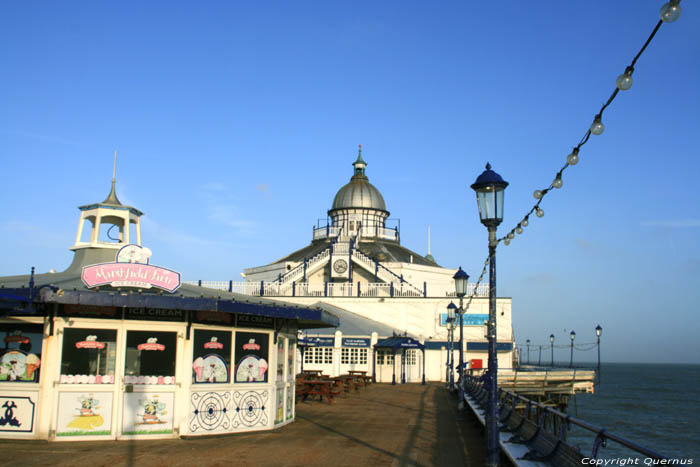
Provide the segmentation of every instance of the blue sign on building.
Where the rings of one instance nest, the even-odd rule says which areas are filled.
[[[467,314],[469,313],[463,315],[463,326],[484,326],[484,321],[488,321],[488,314]],[[447,313],[441,313],[440,316],[440,326],[447,326]],[[456,323],[459,324],[459,320],[457,318]]]
[[[370,347],[370,338],[342,338],[342,347]]]
[[[325,347],[333,347],[335,339],[334,337],[308,337],[306,340],[310,346]]]

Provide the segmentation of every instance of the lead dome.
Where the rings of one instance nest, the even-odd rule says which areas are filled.
[[[351,178],[350,182],[340,188],[334,198],[329,214],[336,210],[357,208],[364,209],[372,209],[387,212],[386,205],[383,197],[379,190],[369,182],[368,178],[365,173],[365,169],[367,164],[362,157],[362,149],[360,144],[357,159],[353,164],[354,170],[354,174]]]

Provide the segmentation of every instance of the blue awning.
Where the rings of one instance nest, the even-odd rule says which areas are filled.
[[[199,297],[170,295],[102,292],[75,290],[61,290],[57,292],[47,288],[43,288],[35,299],[35,302],[111,307],[170,309],[196,311],[212,311],[248,315],[253,315],[296,320],[301,328],[334,327],[339,325],[339,318],[320,308],[315,308],[293,305],[288,305],[281,302],[267,300],[253,303],[232,299],[224,299],[209,297]],[[2,289],[2,294],[11,297],[17,297],[28,303],[28,289]]]
[[[424,350],[424,345],[417,340],[410,337],[398,336],[393,337],[379,340],[374,346],[376,348],[390,348],[394,350],[401,349],[419,349]]]

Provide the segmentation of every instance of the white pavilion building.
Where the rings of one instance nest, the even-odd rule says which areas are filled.
[[[332,376],[354,370],[376,372],[377,382],[391,382],[393,372],[402,367],[406,382],[420,382],[423,378],[423,367],[427,381],[445,380],[448,349],[447,304],[456,300],[453,276],[457,270],[441,267],[430,254],[424,256],[400,245],[400,228],[387,226],[389,213],[380,190],[368,181],[361,145],[352,177],[337,193],[329,210],[327,225],[314,227],[310,244],[278,260],[263,266],[247,268],[244,272],[246,282],[220,281],[216,282],[198,281],[197,285],[253,295],[274,297],[278,300],[306,306],[319,306],[340,317],[339,328],[316,329],[304,335],[316,344],[305,352],[303,369],[319,369]],[[484,322],[488,319],[488,284],[481,284],[464,316],[464,358],[467,368],[481,368],[487,365],[487,345]],[[510,298],[497,298],[497,329],[499,370],[513,368],[514,346]],[[407,334],[425,345],[425,363],[421,352],[414,350],[398,353],[395,366],[393,353],[386,351],[373,352],[373,345],[379,340],[396,334]],[[457,366],[459,328],[455,332],[454,361]],[[470,284],[467,297],[471,296],[475,286]]]

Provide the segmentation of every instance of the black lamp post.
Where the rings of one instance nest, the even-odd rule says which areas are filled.
[[[575,331],[572,330],[570,334],[571,344],[571,351],[570,364],[570,368],[574,367],[573,366],[573,352],[574,340],[576,335]]]
[[[496,266],[495,253],[498,242],[496,238],[497,226],[502,222],[503,216],[504,191],[508,184],[500,175],[491,170],[491,166],[487,162],[486,169],[471,186],[476,193],[481,223],[487,227],[489,235],[489,312],[488,339],[488,378],[489,382],[488,393],[488,402],[486,416],[487,457],[486,462],[486,467],[497,467],[499,463],[500,453],[498,437],[498,421],[497,414],[498,396],[497,373],[498,368],[496,351],[497,345],[496,306]]]
[[[597,366],[598,380],[598,384],[600,384],[601,378],[601,371],[600,367],[601,363],[600,354],[600,338],[602,334],[602,327],[598,324],[595,329],[596,334],[597,338],[597,349],[598,357]]]
[[[467,292],[467,288],[469,276],[466,272],[462,270],[461,265],[453,277],[455,284],[455,288],[456,294],[459,299],[459,309],[458,307],[460,332],[459,337],[459,364],[458,368],[459,404],[460,408],[464,405],[463,391],[464,356],[463,353],[464,349],[463,338],[463,315],[465,310],[463,308],[463,299]]]
[[[542,349],[542,345],[539,345],[539,353],[538,362],[538,366],[541,366]]]
[[[455,318],[457,307],[453,302],[451,302],[447,307],[448,314],[447,318],[448,330],[448,339],[449,343],[448,348],[448,378],[447,382],[448,386],[448,389],[452,389],[454,382],[454,375],[453,368],[454,364],[453,345],[453,341],[454,339],[453,334]]]
[[[553,346],[555,338],[553,334],[550,334],[551,355],[551,365],[553,368],[554,364],[553,351]]]
[[[529,366],[530,362],[530,339],[528,339],[526,340],[527,348],[527,363]]]

